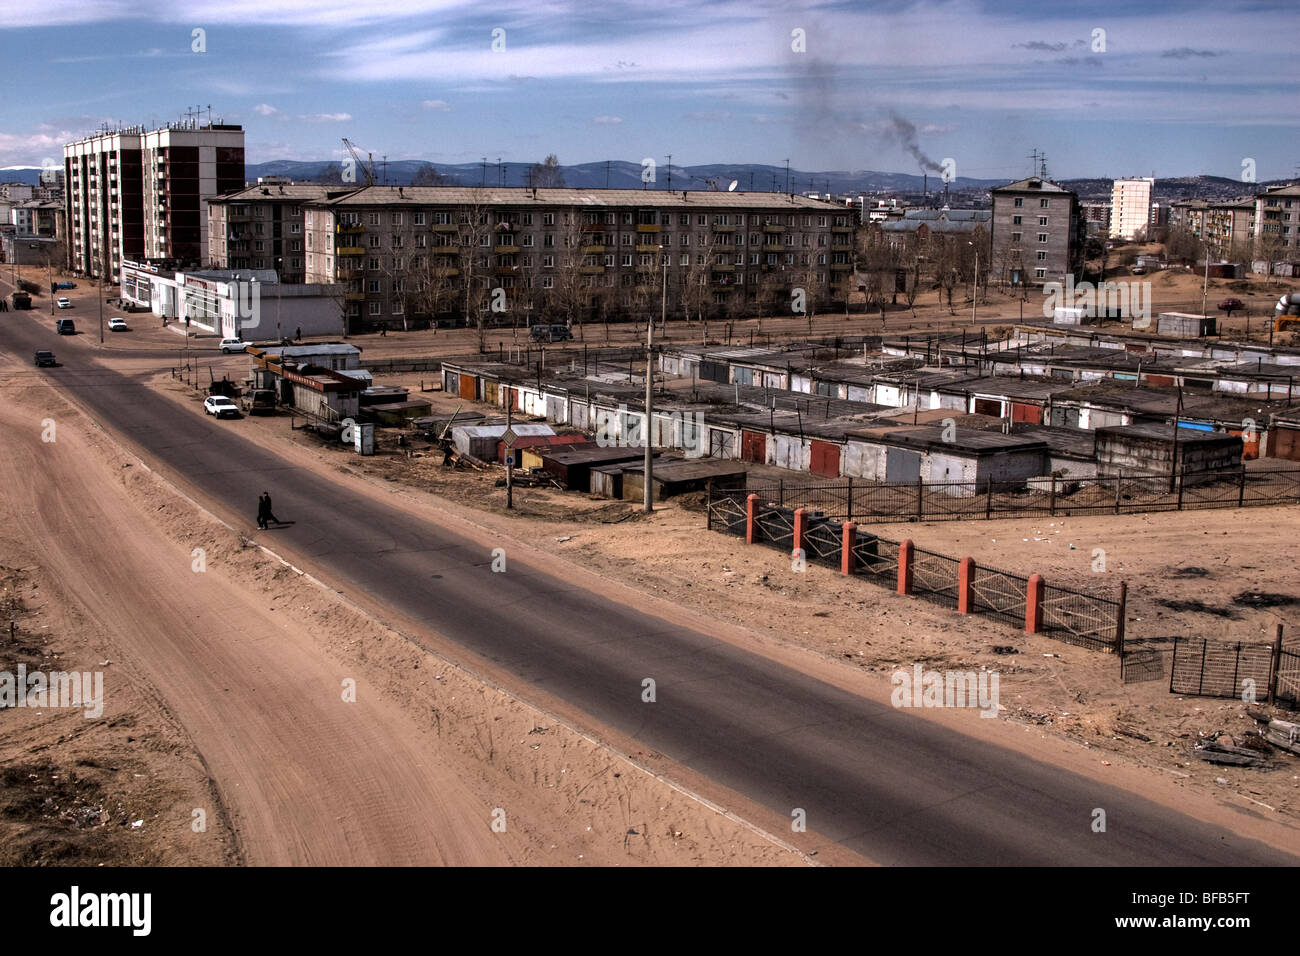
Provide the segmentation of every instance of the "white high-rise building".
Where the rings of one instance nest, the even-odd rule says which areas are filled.
[[[1151,177],[1116,179],[1113,184],[1109,237],[1115,239],[1132,240],[1138,237],[1139,231],[1144,234],[1150,224],[1151,204],[1155,180]]]

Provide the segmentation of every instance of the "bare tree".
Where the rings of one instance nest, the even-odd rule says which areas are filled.
[[[563,173],[558,158],[555,154],[549,154],[541,164],[535,164],[530,168],[529,177],[531,186],[538,188],[563,188],[565,184]]]
[[[463,294],[466,326],[477,329],[480,351],[484,348],[486,329],[483,312],[483,305],[489,291],[490,245],[493,225],[490,221],[490,212],[485,191],[478,188],[470,190],[469,200],[457,210],[457,240],[460,252],[461,290]]]
[[[435,187],[447,185],[447,179],[431,164],[426,164],[419,169],[412,180],[411,186],[426,186]]]

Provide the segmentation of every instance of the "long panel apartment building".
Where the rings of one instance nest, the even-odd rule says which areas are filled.
[[[853,267],[854,212],[821,199],[765,193],[617,189],[416,187],[372,186],[347,190],[271,185],[213,199],[209,220],[216,267],[281,268],[294,275],[299,252],[303,258],[303,282],[344,284],[349,329],[372,328],[450,316],[473,325],[485,319],[523,325],[534,320],[596,319],[606,315],[659,315],[665,301],[673,314],[738,315],[750,310],[790,311],[801,297],[809,310],[844,295]]]
[[[244,132],[238,125],[182,123],[152,130],[139,126],[101,133],[64,145],[68,267],[87,275],[117,277],[123,262],[164,260],[196,265],[208,261],[207,199],[244,186]]]

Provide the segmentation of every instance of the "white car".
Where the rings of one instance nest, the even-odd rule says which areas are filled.
[[[244,352],[248,344],[237,338],[227,338],[221,340],[219,347],[222,354],[227,354]]]
[[[66,297],[61,297],[56,300],[57,307],[61,309],[67,309],[72,307],[70,300]]]
[[[115,317],[108,320],[108,327],[110,331],[130,331],[129,327],[124,319],[119,317]]]
[[[205,412],[219,418],[226,417],[236,418],[240,417],[240,411],[238,405],[232,400],[224,396],[209,396],[203,401]]]

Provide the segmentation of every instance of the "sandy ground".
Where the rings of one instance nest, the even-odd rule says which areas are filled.
[[[428,653],[267,554],[178,495],[25,371],[9,365],[1,421],[13,439],[0,471],[6,489],[3,558],[6,607],[17,617],[22,641],[4,655],[5,665],[54,661],[84,669],[103,661],[106,706],[102,721],[67,712],[6,711],[0,755],[0,823],[6,862],[333,864],[790,864],[802,859],[555,721]],[[44,443],[35,424],[48,416],[57,422],[56,442]],[[343,700],[343,681],[356,681],[356,702]],[[204,811],[205,831],[193,829],[194,810]],[[194,570],[200,547],[205,571]]]

